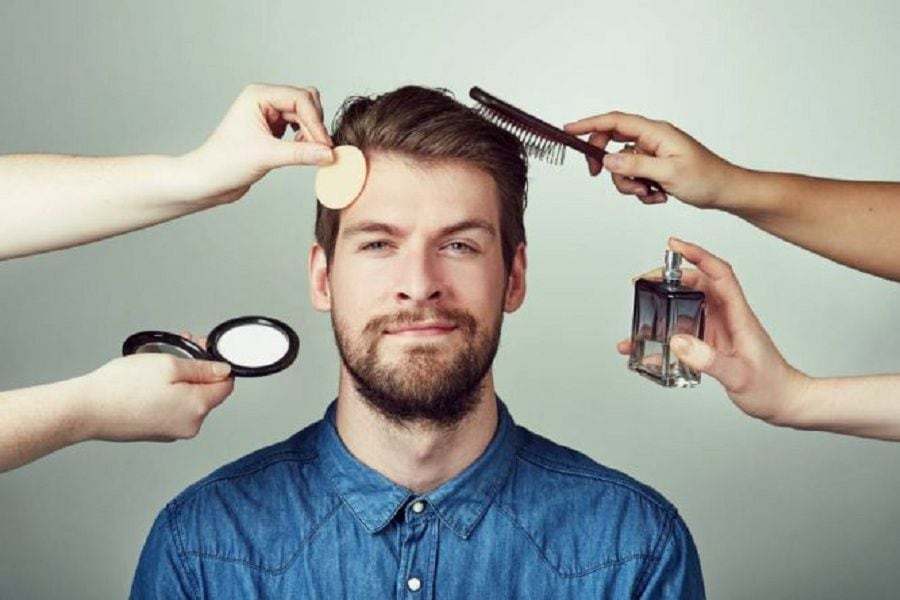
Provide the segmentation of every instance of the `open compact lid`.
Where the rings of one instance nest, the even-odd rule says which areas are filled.
[[[278,372],[288,367],[296,359],[299,348],[299,339],[295,331],[283,322],[272,318],[260,316],[246,316],[229,320],[215,327],[210,333],[207,340],[208,352],[213,358],[231,364],[234,374],[238,376],[261,376]]]
[[[299,350],[299,339],[295,331],[279,320],[261,316],[244,316],[226,321],[215,327],[208,336],[206,350],[190,340],[171,333],[159,331],[145,331],[130,335],[123,344],[123,355],[143,353],[165,353],[181,358],[223,361],[231,364],[233,376],[254,377],[276,373],[290,366],[296,358]]]

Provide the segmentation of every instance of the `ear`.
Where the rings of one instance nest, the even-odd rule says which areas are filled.
[[[330,283],[328,277],[328,265],[325,250],[315,242],[310,249],[308,267],[308,274],[311,303],[316,310],[326,312],[331,311],[331,302]]]
[[[504,312],[511,313],[515,311],[524,303],[526,289],[526,277],[527,263],[526,248],[524,243],[520,243],[517,248],[509,271],[507,283],[506,294],[504,300]]]

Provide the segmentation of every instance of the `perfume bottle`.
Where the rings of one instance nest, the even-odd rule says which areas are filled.
[[[682,363],[670,349],[669,340],[675,333],[689,334],[702,339],[705,319],[705,294],[681,283],[681,254],[666,250],[662,279],[638,279],[635,284],[634,308],[631,339],[631,351],[628,363],[630,369],[665,387],[694,387],[700,383],[700,372]]]

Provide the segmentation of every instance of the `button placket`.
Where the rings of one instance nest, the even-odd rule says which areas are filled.
[[[439,524],[433,514],[427,514],[425,501],[415,501],[408,506],[408,514],[410,518],[405,521],[402,526],[403,531],[400,568],[399,596],[420,599],[431,598],[435,592],[431,587],[436,569],[438,534]],[[420,504],[419,510],[416,509],[416,504]]]

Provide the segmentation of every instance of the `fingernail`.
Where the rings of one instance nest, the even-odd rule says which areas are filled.
[[[617,154],[607,154],[603,159],[603,163],[608,169],[612,170],[616,170],[624,166],[624,158]]]
[[[677,336],[673,336],[670,340],[670,345],[674,351],[678,354],[685,354],[689,352],[692,344],[690,340],[683,337]]]
[[[331,148],[325,147],[317,147],[314,152],[315,159],[328,160],[333,159],[333,152]]]
[[[231,367],[226,363],[222,363],[220,362],[213,365],[213,373],[217,376],[223,376],[227,375],[231,371]]]

